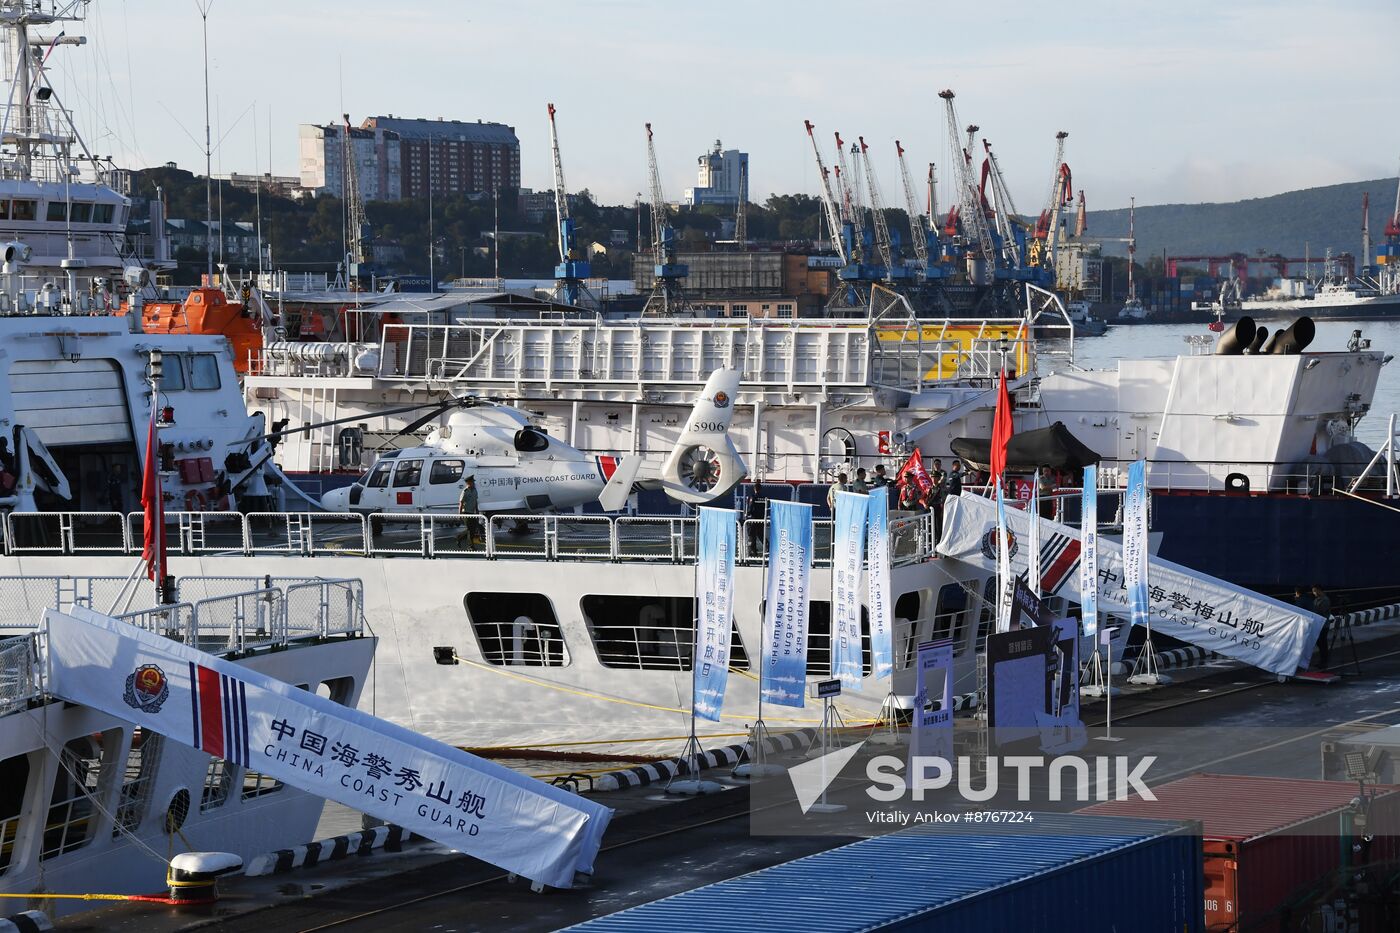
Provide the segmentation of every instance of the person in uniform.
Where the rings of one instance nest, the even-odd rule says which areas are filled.
[[[456,536],[456,540],[460,542],[465,539],[469,539],[469,546],[474,547],[484,543],[484,532],[480,524],[479,494],[476,488],[474,476],[467,476],[459,497],[458,513],[466,517],[463,528]]]

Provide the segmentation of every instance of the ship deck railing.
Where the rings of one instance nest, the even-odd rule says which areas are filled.
[[[817,318],[656,320],[477,320],[460,323],[382,323],[366,318],[353,328],[360,341],[336,341],[344,351],[326,355],[292,353],[287,345],[249,350],[248,373],[253,378],[348,378],[503,391],[519,395],[553,391],[654,393],[698,388],[717,367],[740,368],[745,391],[792,393],[884,389],[913,393],[952,382],[994,379],[1003,363],[1021,372],[1033,367],[1036,349],[1024,319],[897,318],[848,320]],[[377,368],[360,370],[356,362],[371,345],[379,350]],[[373,317],[378,311],[351,312]]]
[[[513,515],[471,516],[452,513],[305,513],[169,512],[165,516],[166,549],[173,556],[233,555],[288,556],[412,556],[426,558],[457,558],[624,562],[643,561],[681,563],[694,561],[698,519],[684,516]],[[11,512],[0,523],[5,555],[140,555],[144,545],[144,512]],[[934,557],[934,515],[895,513],[889,520],[889,548],[894,565],[918,563]],[[747,520],[737,530],[739,564],[762,564],[767,520]],[[814,521],[814,566],[830,565],[832,520]]]
[[[119,618],[136,626],[212,653],[246,654],[253,651],[364,634],[365,627],[363,585],[359,579],[337,578],[231,577],[188,576],[176,579],[176,592],[185,598],[174,603],[130,610],[131,603],[153,602],[154,590],[142,579],[134,585],[131,577],[32,575],[0,577],[0,655],[0,711],[25,697],[11,685],[23,682],[20,643],[35,637],[45,609],[81,606]]]

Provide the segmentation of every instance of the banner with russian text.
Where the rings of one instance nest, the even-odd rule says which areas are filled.
[[[1149,625],[1148,572],[1148,540],[1145,471],[1145,461],[1139,460],[1129,465],[1128,482],[1125,498],[1123,536],[1122,540],[1124,577],[1129,602],[1131,625]]]
[[[799,708],[804,706],[813,527],[811,505],[773,500],[770,504],[767,586],[766,590],[762,665],[763,699],[773,704]]]
[[[893,646],[892,611],[888,523],[888,486],[872,489],[868,496],[867,545],[868,614],[871,640],[872,672],[875,677],[891,677],[893,668]]]
[[[699,511],[696,568],[696,588],[697,606],[695,657],[692,662],[693,682],[693,702],[695,714],[713,721],[720,720],[726,687],[731,646],[732,606],[736,535],[735,514],[730,510],[701,507]]]
[[[860,687],[863,667],[862,662],[861,604],[859,586],[861,578],[868,499],[867,495],[837,491],[832,543],[832,619],[831,674],[842,681],[843,687],[854,690]]]
[[[1031,496],[1026,513],[1031,517],[1027,541],[1028,577],[1028,587],[1038,598],[1042,591],[1042,579],[1040,559],[1040,474],[1038,468],[1033,475]]]
[[[51,610],[45,614],[49,691],[68,701],[91,707],[315,795],[357,809],[529,879],[560,888],[570,888],[577,871],[590,872],[612,811],[600,804],[249,669],[77,605],[67,612]]]
[[[1097,516],[1097,467],[1093,465],[1084,466],[1081,506],[1080,544],[1081,548],[1080,573],[1080,584],[1083,634],[1090,639],[1096,638],[1098,628],[1098,615]]]

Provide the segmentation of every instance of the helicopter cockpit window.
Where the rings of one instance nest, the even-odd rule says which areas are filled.
[[[394,476],[393,487],[413,487],[418,485],[421,478],[422,460],[418,459],[400,460]]]
[[[527,426],[516,432],[514,439],[514,446],[517,451],[526,452],[541,452],[548,448],[549,440],[547,435],[539,429],[532,426]]]
[[[454,484],[461,478],[464,468],[464,461],[459,459],[451,459],[447,460],[437,460],[432,463],[429,480],[430,484]]]
[[[393,461],[382,461],[375,466],[370,472],[365,484],[369,488],[382,488],[387,486],[389,474],[393,466]]]

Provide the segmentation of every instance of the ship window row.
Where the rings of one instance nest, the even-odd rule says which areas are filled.
[[[214,354],[200,353],[195,354],[165,353],[163,357],[161,383],[161,391],[166,392],[190,389],[196,391],[210,391],[219,389],[221,385],[218,360]]]
[[[603,667],[615,669],[691,671],[694,642],[695,597],[691,596],[584,595],[579,604],[597,657]],[[464,607],[483,661],[494,666],[563,667],[571,662],[570,652],[551,600],[541,593],[473,592],[464,597]],[[831,636],[830,603],[812,600],[809,611],[807,674],[825,676],[831,671]],[[750,656],[736,625],[730,624],[730,669],[741,671],[751,670]],[[872,672],[869,619],[865,606],[861,608],[862,665],[865,676]]]
[[[71,204],[71,222],[76,223],[86,223],[107,224],[124,222],[124,218],[117,210],[117,205],[110,203],[97,203],[74,200]],[[38,217],[41,202],[29,199],[16,199],[0,198],[0,220],[35,221]],[[64,222],[69,219],[69,201],[50,201],[45,205],[44,216],[47,221]]]

